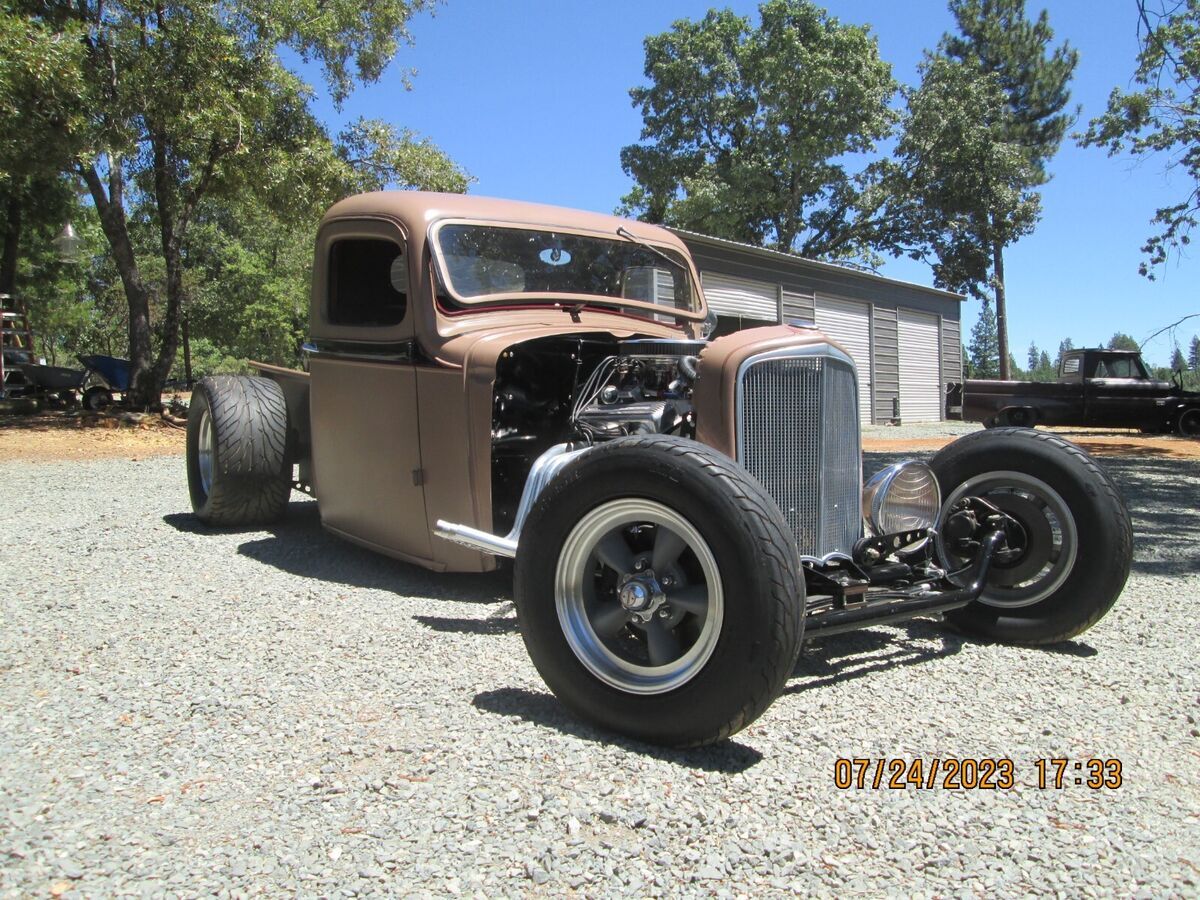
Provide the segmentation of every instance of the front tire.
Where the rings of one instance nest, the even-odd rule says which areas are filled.
[[[979,496],[1007,513],[1019,523],[1025,548],[1017,558],[994,564],[982,596],[967,606],[946,614],[946,619],[967,633],[988,639],[1019,644],[1040,645],[1064,641],[1090,628],[1112,607],[1123,588],[1131,566],[1132,528],[1127,508],[1119,492],[1104,470],[1079,447],[1054,435],[1017,427],[970,434],[938,452],[931,462],[945,498],[943,512],[963,496]],[[939,555],[948,568],[957,569],[964,563],[939,542]]]
[[[698,746],[724,739],[757,718],[781,692],[798,656],[803,627],[804,593],[794,541],[776,505],[757,482],[732,460],[696,442],[665,436],[624,438],[597,446],[565,469],[544,491],[522,530],[515,566],[515,600],[523,638],[533,662],[551,690],[571,711],[602,726],[641,740],[671,746]]]
[[[284,513],[291,489],[290,468],[287,458],[287,408],[280,386],[269,379],[241,376],[216,376],[202,379],[194,390],[189,408],[187,431],[187,472],[193,512],[205,523],[217,526],[242,526],[266,524],[277,520]]]

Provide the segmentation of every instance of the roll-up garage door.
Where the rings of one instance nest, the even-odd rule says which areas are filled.
[[[871,423],[871,395],[870,308],[868,304],[825,297],[818,295],[816,299],[815,316],[817,327],[848,351],[857,368],[860,415],[860,423]]]
[[[701,273],[703,289],[709,308],[715,310],[718,315],[737,316],[778,323],[778,297],[776,285],[706,271]]]
[[[935,421],[941,420],[942,388],[940,381],[940,356],[939,325],[937,316],[900,308],[898,313],[899,381],[899,399],[901,419],[904,423]]]

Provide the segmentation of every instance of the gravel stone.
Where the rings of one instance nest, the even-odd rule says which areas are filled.
[[[806,647],[784,694],[759,721],[724,744],[698,751],[669,751],[614,737],[574,718],[549,694],[528,661],[515,621],[508,575],[437,575],[372,554],[323,532],[314,502],[295,495],[286,520],[264,531],[208,530],[190,516],[182,458],[0,464],[6,514],[0,531],[0,896],[493,896],[577,894],[635,896],[916,895],[1188,896],[1200,893],[1200,657],[1195,648],[1195,603],[1200,594],[1200,462],[1149,456],[1102,459],[1130,501],[1136,533],[1134,572],[1118,605],[1095,629],[1062,646],[1037,650],[973,643],[927,619],[822,639]],[[837,757],[930,758],[1011,757],[1018,783],[1013,791],[837,789],[832,776]],[[1120,758],[1125,782],[1118,790],[1037,789],[1035,759]],[[874,429],[884,437],[928,437],[929,425]],[[899,457],[869,453],[867,473]]]

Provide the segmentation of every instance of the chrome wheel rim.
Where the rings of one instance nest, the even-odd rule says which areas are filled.
[[[667,506],[647,499],[629,498],[606,502],[585,514],[568,535],[559,556],[555,579],[555,600],[560,627],[577,659],[597,678],[616,689],[635,694],[662,694],[686,684],[702,670],[716,648],[724,620],[723,590],[716,561],[706,541],[685,517]]]
[[[213,444],[214,446],[212,421],[210,411],[206,408],[202,412],[198,430],[197,462],[199,475],[202,489],[206,495],[210,494],[214,462]]]
[[[968,480],[954,490],[943,504],[942,518],[956,501],[968,496],[981,497],[1017,519],[1027,535],[1039,536],[1039,546],[1027,548],[1026,557],[1034,553],[1045,556],[1044,564],[1024,577],[1015,577],[1021,572],[1019,559],[1011,569],[994,563],[986,586],[978,602],[998,608],[1020,608],[1038,603],[1055,592],[1072,572],[1078,552],[1078,535],[1074,516],[1061,496],[1045,482],[1029,474],[1011,471],[986,472]],[[937,548],[941,559],[952,568],[961,568],[967,561],[948,553],[939,534]]]

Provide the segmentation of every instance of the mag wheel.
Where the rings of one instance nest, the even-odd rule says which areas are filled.
[[[583,455],[547,487],[522,531],[516,562],[515,597],[523,636],[534,664],[555,694],[576,713],[607,728],[647,741],[675,746],[701,745],[727,737],[760,715],[781,691],[796,659],[803,625],[803,589],[795,546],[779,511],[764,489],[734,462],[695,442],[663,437],[637,437],[605,443]]]
[[[943,511],[965,496],[978,496],[1009,515],[1017,523],[1017,536],[1010,546],[1019,552],[994,563],[980,599],[945,617],[964,631],[989,639],[1028,644],[1054,643],[1073,637],[1095,624],[1118,599],[1131,565],[1132,527],[1123,499],[1103,469],[1080,448],[1050,434],[1012,428],[974,433],[944,448],[930,461],[945,497]],[[938,554],[948,569],[961,569],[969,560],[960,559],[938,539]]]

